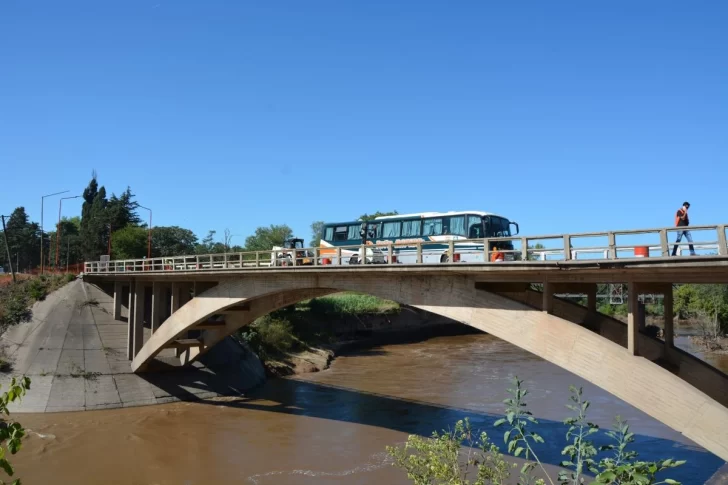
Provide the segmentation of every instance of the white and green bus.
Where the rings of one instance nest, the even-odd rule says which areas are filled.
[[[357,221],[325,224],[321,236],[320,250],[322,262],[334,261],[337,246],[362,246],[362,234],[365,230],[365,245],[370,246],[391,242],[399,244],[393,248],[393,262],[404,264],[414,264],[417,260],[417,249],[415,245],[409,246],[401,244],[422,242],[422,263],[433,263],[448,262],[449,242],[454,241],[456,255],[453,261],[468,262],[484,262],[483,242],[474,241],[458,243],[457,240],[475,240],[479,239],[515,236],[519,232],[518,224],[498,215],[480,211],[454,211],[452,212],[425,212],[421,213],[378,217],[370,221]],[[387,252],[385,248],[366,248],[366,263],[387,263]],[[342,264],[358,264],[362,258],[358,249],[352,248],[341,248]],[[513,244],[508,240],[497,244],[497,249],[505,251],[505,259],[509,260],[513,259]],[[491,250],[495,249],[496,243],[491,242]]]

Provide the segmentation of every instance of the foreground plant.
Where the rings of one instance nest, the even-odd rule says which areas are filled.
[[[434,431],[430,439],[411,434],[403,448],[387,446],[387,452],[394,458],[394,465],[405,470],[409,479],[416,485],[443,484],[454,485],[502,485],[510,475],[510,466],[499,452],[498,447],[490,442],[486,433],[482,431],[478,437],[474,436],[470,422],[467,418],[457,422],[453,430],[444,431],[441,435]],[[463,457],[460,453],[464,445],[468,453]],[[474,470],[475,479],[472,483],[468,477]]]
[[[13,477],[14,473],[14,469],[6,457],[8,450],[13,456],[20,450],[25,431],[20,423],[9,421],[3,417],[0,421],[0,467],[8,476]],[[7,406],[13,402],[21,400],[30,386],[31,380],[27,376],[20,379],[12,378],[9,387],[8,391],[3,393],[0,397],[0,414],[7,416],[11,415]],[[20,479],[16,479],[10,485],[21,485]],[[0,485],[6,485],[6,482],[0,479]]]
[[[573,414],[563,421],[568,427],[566,434],[567,444],[561,453],[568,458],[559,464],[565,468],[558,475],[557,481],[553,480],[537,455],[535,448],[544,443],[544,439],[528,427],[539,424],[529,410],[525,398],[529,394],[518,377],[513,380],[514,387],[508,390],[510,397],[505,400],[505,416],[494,423],[496,427],[507,426],[503,437],[509,454],[526,460],[520,471],[517,485],[556,485],[578,485],[586,483],[597,485],[681,485],[678,481],[668,478],[658,482],[656,475],[662,471],[680,466],[686,462],[669,459],[649,462],[637,460],[637,453],[627,449],[635,440],[626,422],[618,416],[612,430],[605,434],[615,442],[597,449],[591,437],[600,431],[598,426],[588,421],[587,416],[590,402],[583,399],[583,389],[571,386],[568,408]],[[415,485],[498,485],[506,483],[517,464],[508,462],[483,431],[477,440],[466,418],[457,422],[454,429],[441,434],[435,433],[429,438],[411,435],[403,447],[387,447],[387,451],[394,459],[394,465],[405,470]],[[612,451],[611,455],[598,459],[598,454]],[[468,477],[475,470],[476,480],[471,482]],[[544,478],[534,477],[537,468]]]

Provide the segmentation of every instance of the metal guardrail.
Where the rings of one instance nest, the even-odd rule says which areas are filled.
[[[726,229],[728,225],[723,225],[661,228],[524,237],[508,237],[477,239],[462,239],[442,241],[415,241],[361,245],[228,253],[89,262],[85,263],[84,272],[88,274],[109,273],[178,272],[245,269],[250,268],[293,268],[303,266],[315,266],[324,268],[358,264],[455,264],[464,263],[489,265],[507,261],[513,262],[588,260],[618,260],[652,256],[656,252],[659,257],[667,257],[675,245],[681,253],[686,246],[692,245],[696,251],[710,251],[722,256],[728,256]],[[712,232],[711,240],[677,243],[668,241],[668,234],[681,232],[687,228],[693,233]],[[621,238],[650,235],[654,241],[646,244],[617,244]],[[586,239],[599,239],[596,245],[576,246],[577,241]],[[499,249],[498,244],[507,242],[517,249]],[[545,242],[552,242],[552,247],[545,247]],[[534,243],[544,247],[535,247]]]

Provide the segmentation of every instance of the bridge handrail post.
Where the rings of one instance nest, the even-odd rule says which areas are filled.
[[[291,251],[292,261],[292,265],[293,267],[297,266],[297,256],[296,251],[295,249]]]
[[[568,261],[572,259],[571,254],[571,237],[568,233],[563,236],[563,240],[564,260]]]
[[[490,241],[487,237],[483,239],[484,253],[484,263],[489,263],[490,261]]]
[[[388,258],[388,264],[393,264],[393,245],[391,241],[386,245],[388,246],[387,250]]]
[[[359,249],[360,251],[360,264],[366,264],[366,247],[365,245],[361,245]]]
[[[315,247],[311,249],[313,249],[313,260],[314,258],[313,264],[314,266],[318,266],[319,264],[319,260],[320,252],[319,248]]]
[[[455,249],[454,248],[454,240],[451,239],[449,242],[449,250],[448,248],[449,254],[449,262],[452,263],[454,262]]]
[[[422,262],[422,244],[419,240],[416,244],[416,264],[421,264]]]
[[[528,240],[526,237],[522,237],[521,240],[521,260],[523,261],[527,261],[528,259]]]
[[[661,229],[659,233],[660,238],[660,242],[661,256],[666,258],[669,254],[669,249],[667,231],[666,229]]]
[[[617,259],[616,241],[616,237],[614,232],[609,232],[608,235],[608,241],[609,251],[608,255],[609,259]]]
[[[336,261],[336,265],[341,265],[341,247],[336,247],[335,253]]]
[[[726,225],[718,225],[717,228],[718,253],[718,254],[724,256],[728,255],[728,243],[726,239]]]
[[[256,268],[260,266],[260,254],[257,250],[255,253],[255,266]]]

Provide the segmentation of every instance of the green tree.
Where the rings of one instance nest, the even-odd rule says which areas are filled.
[[[324,221],[316,221],[311,224],[311,228],[312,234],[311,240],[307,246],[314,247],[318,247],[322,238],[323,234],[324,225],[325,225]]]
[[[396,210],[388,212],[384,212],[378,211],[370,215],[371,214],[364,214],[359,217],[359,220],[365,221],[369,221],[382,216],[398,215],[399,214]]]
[[[123,228],[129,225],[138,226],[141,224],[141,220],[136,211],[138,207],[138,203],[133,200],[134,196],[129,187],[118,197],[113,193],[106,206],[106,222],[115,230]]]
[[[82,206],[82,212],[80,233],[83,257],[86,261],[97,261],[102,254],[107,254],[108,237],[110,233],[110,228],[108,227],[105,209],[107,204],[106,191],[104,187],[99,187],[95,171],[88,186],[83,193],[84,202]],[[112,227],[111,230],[120,229],[117,227]]]
[[[293,234],[292,229],[288,226],[284,224],[282,225],[272,225],[268,227],[261,227],[257,228],[254,234],[246,238],[245,245],[246,251],[269,251],[274,246],[281,246],[285,240],[291,238]]]
[[[140,259],[147,255],[148,235],[148,230],[142,227],[130,225],[116,231],[112,235],[112,254],[114,259]]]
[[[6,221],[7,234],[6,235],[13,264],[18,264],[16,270],[31,269],[39,264],[40,240],[40,232],[38,224],[30,221],[24,207],[18,207],[13,211],[11,215]],[[8,259],[4,255],[3,260]]]
[[[176,226],[163,227],[163,226],[153,227],[152,236],[152,256],[154,257],[187,255],[195,253],[196,246],[198,241],[197,237],[192,231]]]
[[[203,239],[200,244],[197,244],[195,251],[198,254],[217,254],[226,252],[226,248],[224,243],[214,240],[216,232],[215,230],[210,230],[207,235]]]

